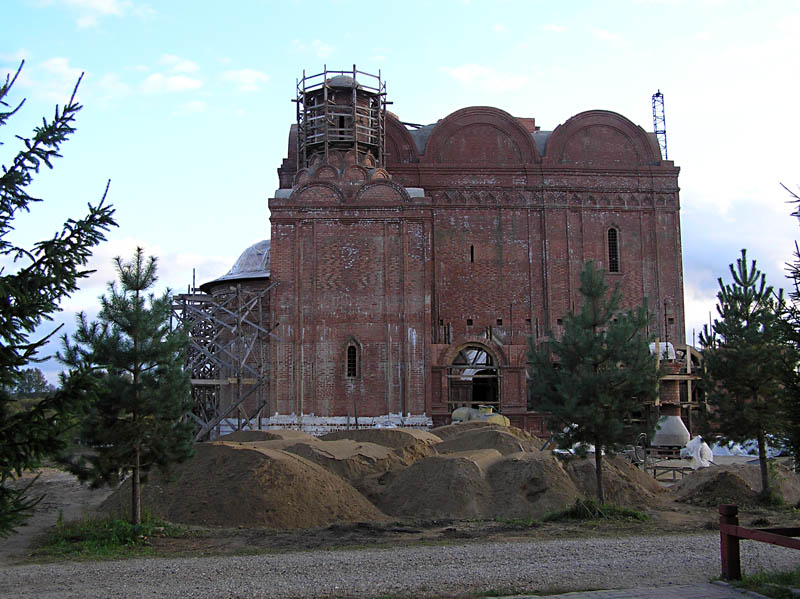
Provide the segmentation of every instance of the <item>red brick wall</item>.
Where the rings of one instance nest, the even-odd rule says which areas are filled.
[[[387,119],[387,165],[392,180],[346,183],[302,170],[290,195],[270,200],[272,231],[272,279],[278,282],[272,301],[284,343],[273,344],[273,385],[281,412],[298,411],[301,397],[305,413],[342,415],[357,405],[359,414],[371,415],[401,410],[446,418],[448,389],[446,366],[464,343],[482,343],[500,364],[500,399],[504,413],[520,423],[540,428],[542,419],[526,413],[524,358],[527,335],[560,334],[559,321],[568,310],[579,307],[579,274],[586,259],[608,267],[607,231],[611,226],[619,231],[620,272],[608,276],[623,289],[625,306],[635,306],[646,297],[654,314],[653,329],[663,339],[683,340],[684,321],[677,168],[660,157],[656,139],[618,114],[596,110],[575,116],[551,133],[541,153],[528,128],[502,110],[470,107],[439,121],[420,152],[408,131],[394,118]],[[352,337],[362,346],[362,373],[355,381],[345,377],[345,346]],[[424,188],[424,196],[410,195],[401,188]],[[282,169],[282,181],[292,173]]]

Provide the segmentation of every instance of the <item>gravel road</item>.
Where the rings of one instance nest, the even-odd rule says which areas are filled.
[[[709,581],[719,573],[719,535],[710,533],[681,536],[535,541],[332,551],[314,551],[240,557],[158,558],[121,561],[12,566],[0,569],[0,596],[20,599],[120,597],[155,598],[276,598],[349,597],[368,598],[396,595],[419,597],[447,597],[461,593],[494,590],[557,591],[623,588]],[[753,542],[742,543],[742,568],[747,574],[762,569],[785,569],[800,566],[800,552]]]

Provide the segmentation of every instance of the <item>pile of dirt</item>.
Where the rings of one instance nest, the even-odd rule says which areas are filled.
[[[316,441],[308,443],[297,443],[286,447],[286,451],[303,457],[348,481],[354,481],[370,475],[380,474],[396,468],[401,468],[407,465],[401,457],[397,455],[393,449],[373,443],[359,442],[346,439],[327,441]]]
[[[761,479],[759,463],[749,464],[724,465],[700,469],[687,475],[672,488],[677,501],[704,506],[713,506],[719,503],[733,503],[743,506],[752,506],[758,503],[757,498],[761,490]],[[800,479],[797,474],[780,464],[775,464],[771,473],[773,487],[781,496],[786,504],[795,505],[800,501]]]
[[[236,431],[218,438],[217,441],[230,442],[255,442],[281,440],[291,440],[295,442],[308,441],[312,441],[317,438],[305,432],[289,429],[271,429],[269,430],[244,430]]]
[[[443,454],[480,449],[495,449],[503,455],[508,455],[521,452],[538,452],[537,444],[527,439],[521,439],[510,432],[507,427],[494,428],[482,427],[472,427],[456,435],[451,436],[446,440],[435,446],[437,453]]]
[[[431,432],[445,441],[462,434],[477,429],[486,429],[499,430],[507,432],[523,442],[529,442],[537,448],[541,448],[544,442],[537,437],[523,430],[513,426],[504,426],[499,424],[482,421],[468,421],[438,427],[431,429]]]
[[[611,503],[622,506],[634,508],[653,506],[662,501],[665,491],[655,479],[620,456],[608,456],[603,458],[603,478],[605,501]],[[565,465],[568,474],[581,494],[587,497],[597,497],[596,465],[593,457],[572,458]]]
[[[580,493],[558,460],[552,454],[543,452],[516,453],[493,464],[488,471],[487,480],[493,492],[493,497],[486,517],[497,518],[538,518],[549,512],[556,510],[574,502]]]
[[[373,500],[382,511],[392,516],[425,520],[446,518],[465,519],[483,518],[491,502],[491,489],[484,478],[481,464],[492,458],[499,458],[499,453],[493,456],[483,451],[473,455],[462,453],[427,457],[403,470],[388,473],[379,479],[380,487],[374,490]]]
[[[698,470],[686,476],[671,488],[676,501],[706,507],[712,507],[721,504],[733,503],[741,507],[753,507],[759,504],[758,495],[741,475],[728,467],[720,468],[706,468]]]
[[[329,525],[336,522],[383,521],[387,518],[344,480],[302,457],[279,450],[260,449],[245,445],[216,442],[197,444],[195,457],[176,467],[174,482],[165,482],[154,474],[143,488],[143,505],[156,515],[172,522],[197,525],[259,527],[286,529],[308,528]],[[104,502],[101,508],[106,513],[129,514],[131,481],[127,481]]]
[[[358,429],[339,431],[325,435],[319,438],[324,441],[347,439],[356,441],[373,443],[394,449],[407,447],[420,444],[434,445],[439,443],[443,440],[436,435],[419,429],[407,428],[373,428],[369,429]]]
[[[354,441],[372,443],[393,449],[398,456],[408,465],[412,464],[421,459],[436,454],[434,447],[443,440],[439,437],[429,432],[410,428],[376,428],[374,429],[364,429],[339,431],[319,437],[324,441],[332,441],[346,439]]]

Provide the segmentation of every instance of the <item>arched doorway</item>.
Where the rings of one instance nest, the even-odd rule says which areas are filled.
[[[499,395],[499,372],[496,360],[485,347],[476,344],[466,346],[460,350],[448,367],[448,410],[451,412],[459,407],[468,407],[491,406],[495,411],[499,411],[500,406]]]

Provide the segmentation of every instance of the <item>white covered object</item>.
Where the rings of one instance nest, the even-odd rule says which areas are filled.
[[[713,461],[713,454],[711,448],[704,442],[700,436],[696,436],[688,442],[685,447],[681,449],[680,458],[691,459],[691,467],[695,470],[702,468],[709,467]]]
[[[661,359],[672,360],[676,360],[676,354],[675,349],[672,343],[668,342],[660,342],[658,345],[658,353]],[[649,343],[649,349],[651,354],[655,355],[657,350],[654,342]]]

